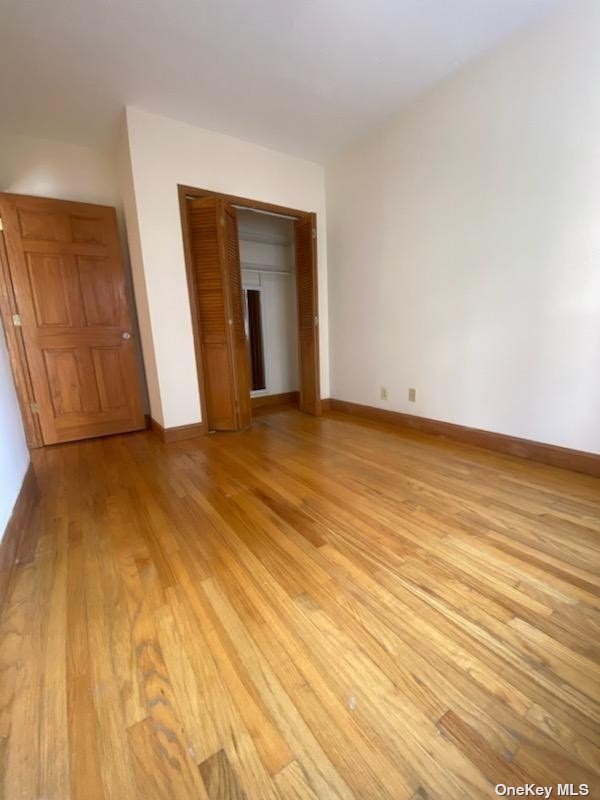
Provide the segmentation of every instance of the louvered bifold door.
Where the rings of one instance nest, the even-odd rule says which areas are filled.
[[[203,367],[207,421],[210,430],[239,430],[250,423],[250,408],[248,381],[248,361],[242,305],[239,248],[235,211],[218,198],[202,198],[190,201],[188,215],[190,246],[193,268],[194,290],[196,297]]]
[[[317,273],[316,250],[316,215],[312,214],[295,222],[295,262],[297,285],[298,319],[299,372],[300,384],[300,410],[306,413],[317,415],[321,414],[319,363]]]
[[[225,223],[224,228],[225,267],[228,280],[229,300],[232,321],[231,332],[234,369],[235,392],[238,418],[237,423],[239,429],[243,429],[251,425],[250,378],[250,367],[249,350],[244,319],[244,305],[239,248],[239,237],[235,210],[229,203],[223,203],[222,212]]]

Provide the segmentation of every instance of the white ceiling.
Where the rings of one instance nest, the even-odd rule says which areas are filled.
[[[28,134],[105,147],[114,137],[122,107],[128,104],[305,157],[321,161],[380,122],[420,92],[519,29],[536,21],[562,0],[3,0],[0,15],[0,126]]]

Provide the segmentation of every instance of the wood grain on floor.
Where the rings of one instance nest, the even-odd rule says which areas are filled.
[[[172,800],[298,800],[382,800],[491,798],[496,785],[586,783],[600,797],[600,480],[336,413],[319,420],[280,408],[255,420],[252,430],[165,445],[147,432],[52,447],[33,454],[41,491],[9,587],[0,630],[0,760],[2,795],[6,800]]]

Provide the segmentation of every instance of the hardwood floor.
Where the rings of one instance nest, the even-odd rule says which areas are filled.
[[[148,432],[53,447],[36,453],[35,465],[42,492],[22,541],[0,628],[0,762],[5,800],[252,799],[361,800],[494,797],[494,785],[589,783],[591,797],[600,796],[600,480],[333,413],[320,420],[287,409],[260,416],[250,432],[209,436],[166,446]]]

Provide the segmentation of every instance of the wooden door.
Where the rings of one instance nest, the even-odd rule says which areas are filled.
[[[0,210],[10,271],[44,445],[145,428],[140,377],[134,345],[131,314],[128,306],[115,211],[109,207],[7,194],[0,194]]]
[[[299,366],[300,399],[299,406],[301,411],[314,415],[321,415],[319,351],[316,241],[316,216],[314,213],[295,221],[295,262],[297,286]]]
[[[244,321],[239,245],[235,209],[222,198],[209,197],[190,201],[188,209],[188,223],[195,301],[198,317],[204,379],[207,420],[209,430],[239,430],[248,427],[251,422],[249,356]]]

